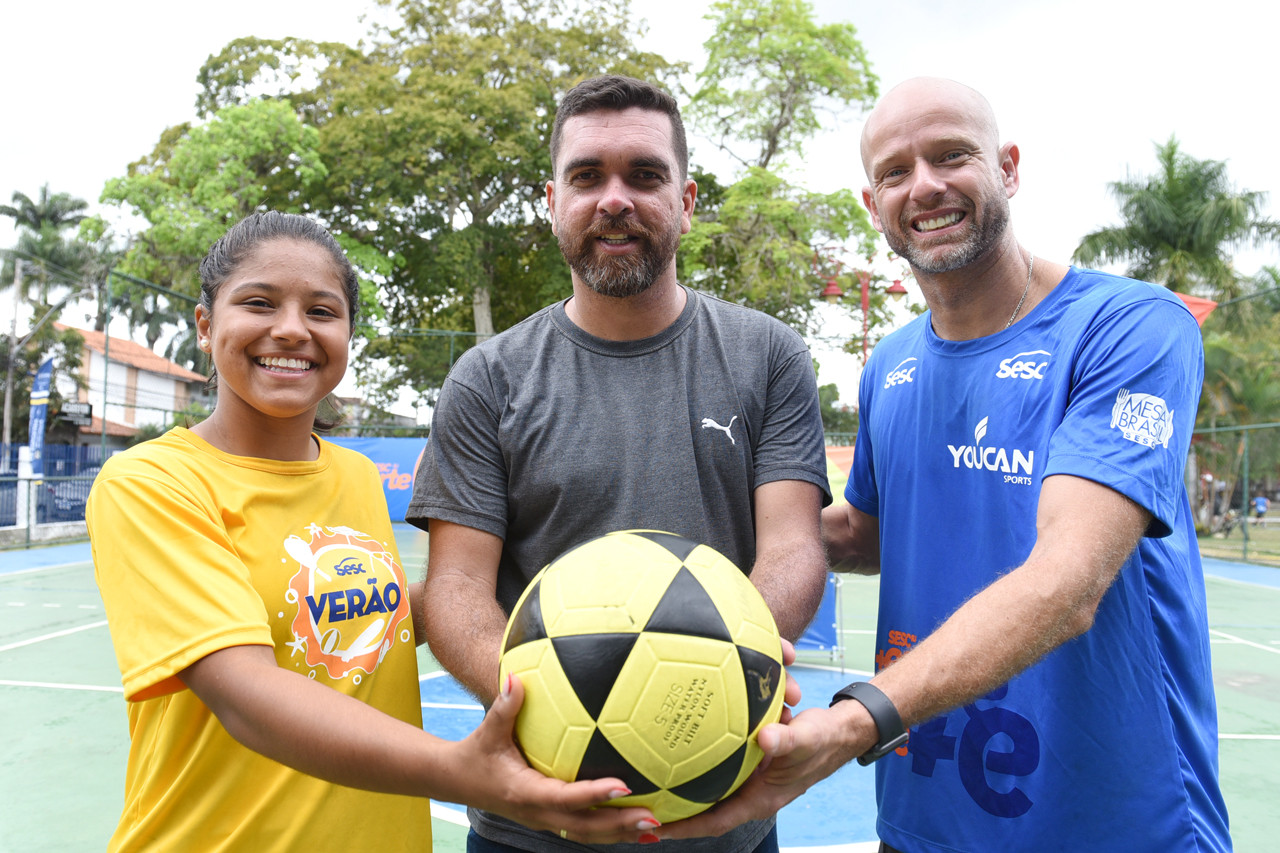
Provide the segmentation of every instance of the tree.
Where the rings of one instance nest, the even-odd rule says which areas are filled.
[[[739,146],[747,152],[733,155],[745,166],[769,169],[775,158],[802,155],[804,143],[826,124],[820,116],[826,112],[828,121],[837,119],[855,105],[871,108],[877,95],[877,80],[854,27],[847,23],[820,25],[814,20],[812,6],[804,0],[716,0],[707,17],[716,21],[716,32],[705,44],[708,60],[697,76],[700,86],[690,105],[689,116],[710,130],[720,147],[731,154]]]
[[[118,267],[120,271],[194,298],[199,296],[198,265],[212,244],[233,224],[250,213],[268,208],[292,212],[305,211],[309,195],[328,174],[318,155],[318,131],[303,124],[287,102],[258,100],[222,108],[206,123],[194,126],[185,124],[167,130],[149,156],[131,165],[126,176],[108,181],[102,195],[102,202],[131,206],[149,223],[136,237]],[[113,304],[127,311],[131,329],[143,327],[149,348],[154,348],[164,328],[174,324],[191,326],[190,304],[169,299],[155,292],[113,282]],[[189,329],[174,342],[185,364],[195,364]]]
[[[1123,225],[1104,227],[1085,236],[1073,255],[1073,262],[1090,265],[1127,264],[1126,275],[1163,284],[1171,289],[1224,301],[1239,296],[1242,280],[1232,265],[1232,251],[1276,242],[1280,237],[1280,223],[1262,216],[1266,193],[1237,190],[1229,180],[1225,161],[1199,160],[1182,152],[1175,136],[1156,148],[1158,172],[1150,177],[1129,177],[1108,186],[1119,203]]]
[[[73,329],[56,327],[53,323],[45,322],[16,339],[0,334],[0,369],[13,378],[12,386],[6,389],[10,405],[9,418],[9,434],[3,438],[9,444],[27,444],[30,438],[28,432],[31,388],[38,369],[47,359],[53,358],[53,374],[51,378],[46,441],[71,443],[76,428],[57,419],[63,400],[57,385],[57,375],[74,376],[79,383],[84,342],[83,337]],[[36,303],[37,317],[43,318],[57,307]]]
[[[1202,468],[1211,471],[1224,485],[1225,498],[1230,499],[1242,474],[1245,441],[1249,441],[1250,469],[1256,479],[1258,471],[1275,471],[1280,461],[1280,437],[1275,430],[1255,430],[1247,440],[1243,432],[1215,431],[1219,428],[1280,422],[1280,346],[1277,342],[1280,320],[1274,320],[1247,334],[1207,331],[1205,343],[1205,381],[1198,417],[1198,426],[1212,430],[1198,446]]]
[[[839,402],[839,388],[835,383],[819,386],[819,399],[824,433],[831,434],[842,434],[851,435],[857,432],[859,421],[857,411]]]
[[[743,303],[778,317],[803,332],[812,331],[818,286],[813,274],[813,254],[820,246],[852,244],[854,254],[871,256],[878,238],[854,192],[814,193],[790,182],[782,171],[789,159],[801,157],[805,143],[826,124],[855,108],[870,106],[877,93],[877,83],[854,27],[846,22],[820,26],[814,19],[812,7],[802,0],[720,0],[711,6],[717,32],[705,44],[709,56],[687,114],[690,120],[717,140],[718,146],[743,166],[735,182],[700,198],[700,211],[682,259],[682,273],[698,286],[731,301]]]
[[[0,215],[11,217],[19,233],[15,256],[6,256],[0,278],[7,286],[15,280],[14,271],[15,258],[24,262],[24,273],[17,298],[18,302],[27,302],[32,296],[34,286],[38,300],[48,301],[50,282],[73,284],[78,271],[89,259],[91,254],[85,246],[74,240],[68,240],[64,233],[84,220],[88,203],[67,193],[53,193],[46,182],[35,200],[16,190],[12,195],[12,205],[0,205]]]
[[[551,172],[547,146],[558,96],[578,81],[599,73],[624,73],[655,80],[673,79],[682,68],[633,47],[638,30],[626,0],[609,0],[583,8],[568,8],[559,0],[438,0],[381,0],[385,10],[396,13],[392,22],[375,24],[359,49],[289,40],[271,43],[243,39],[205,65],[200,106],[223,108],[258,93],[287,97],[298,115],[319,132],[318,152],[330,173],[308,196],[313,209],[338,234],[388,260],[378,297],[388,325],[394,328],[474,332],[481,338],[517,322],[546,303],[570,293],[570,281],[545,215],[544,185]],[[450,343],[443,339],[419,359],[421,339],[389,338],[372,341],[365,356],[395,361],[374,371],[385,389],[407,384],[428,391],[443,380],[441,358]]]

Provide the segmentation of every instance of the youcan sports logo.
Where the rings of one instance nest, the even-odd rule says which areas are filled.
[[[356,670],[371,674],[395,641],[410,642],[409,609],[404,572],[391,552],[367,535],[345,527],[328,528],[313,524],[307,530],[308,540],[294,534],[284,540],[284,549],[300,566],[290,581],[285,600],[297,607],[292,623],[291,657],[303,653],[307,667],[324,667],[331,679],[341,679]],[[352,677],[359,683],[362,675],[357,671]]]
[[[1035,450],[1024,451],[993,446],[983,446],[983,441],[987,435],[989,418],[983,417],[974,428],[974,444],[966,446],[947,445],[954,467],[995,472],[1002,474],[1005,483],[1013,485],[1030,485],[1033,481]]]

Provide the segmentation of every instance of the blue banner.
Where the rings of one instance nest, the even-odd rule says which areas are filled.
[[[837,610],[838,580],[834,574],[828,572],[824,596],[817,612],[810,626],[794,645],[797,650],[805,650],[831,652],[840,652],[842,644],[839,634],[840,626]]]
[[[53,361],[50,357],[42,363],[37,371],[30,395],[29,426],[29,444],[31,456],[32,475],[38,478],[43,475],[43,453]]]
[[[349,448],[370,458],[377,465],[392,522],[400,522],[404,520],[412,493],[414,475],[419,458],[426,445],[426,438],[375,438],[343,437],[326,439],[332,443]]]

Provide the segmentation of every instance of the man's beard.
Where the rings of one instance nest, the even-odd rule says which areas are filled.
[[[601,295],[622,298],[638,295],[650,288],[668,267],[679,245],[681,233],[674,220],[670,227],[661,231],[649,229],[629,217],[606,216],[595,221],[583,232],[571,240],[562,233],[558,241],[561,252],[569,266],[582,282]],[[624,233],[640,240],[639,251],[623,256],[597,255],[595,241],[604,235]]]
[[[899,231],[895,233],[885,232],[886,241],[892,250],[907,261],[917,271],[933,274],[946,273],[968,266],[989,251],[1000,239],[1007,227],[1009,219],[1009,207],[1007,198],[1000,196],[989,198],[984,211],[985,217],[976,223],[962,243],[944,248],[922,248],[904,237],[909,234],[915,235],[905,212],[899,221]],[[976,206],[965,215],[972,225],[976,220]]]

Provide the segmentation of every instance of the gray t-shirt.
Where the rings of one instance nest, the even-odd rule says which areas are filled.
[[[665,530],[714,547],[748,573],[755,560],[754,489],[768,481],[799,480],[817,485],[829,501],[823,436],[814,369],[805,343],[791,328],[764,314],[686,289],[687,305],[674,324],[651,338],[620,343],[586,334],[566,317],[563,302],[552,305],[461,356],[442,388],[406,520],[423,528],[431,517],[490,532],[504,539],[498,574],[497,598],[509,614],[527,583],[543,566],[574,545],[614,530],[636,528]],[[530,850],[583,850],[588,848],[471,809],[472,825],[485,838]],[[772,825],[768,820],[741,827],[722,838],[663,842],[663,850],[727,852],[753,850]],[[642,845],[618,845],[600,849],[641,851]]]

